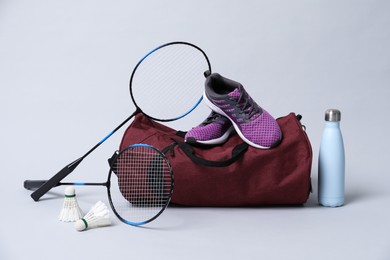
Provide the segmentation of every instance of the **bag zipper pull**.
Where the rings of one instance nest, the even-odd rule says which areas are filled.
[[[302,115],[298,114],[297,113],[296,117],[299,122],[300,123],[303,130],[306,131],[306,126],[301,123]]]

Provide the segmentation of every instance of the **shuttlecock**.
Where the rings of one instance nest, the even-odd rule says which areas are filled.
[[[79,206],[77,201],[74,187],[70,186],[65,189],[65,196],[63,206],[59,215],[59,219],[60,221],[69,222],[73,222],[78,220],[83,217],[83,213]]]
[[[81,231],[82,231],[88,228],[107,226],[111,224],[111,220],[109,214],[109,212],[106,206],[103,202],[99,201],[90,209],[90,210],[85,216],[76,222],[75,221],[75,226],[76,230]]]

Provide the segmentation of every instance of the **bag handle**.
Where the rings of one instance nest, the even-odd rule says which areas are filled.
[[[192,146],[184,142],[182,142],[175,140],[175,141],[184,153],[194,162],[205,166],[214,167],[225,167],[230,165],[235,162],[246,152],[248,148],[248,144],[244,143],[243,143],[236,145],[232,151],[232,156],[228,159],[224,161],[217,161],[207,160],[196,155],[194,150]]]

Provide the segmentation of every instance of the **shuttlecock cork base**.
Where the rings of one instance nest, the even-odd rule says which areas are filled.
[[[58,218],[60,221],[67,222],[74,222],[80,219],[84,214],[80,208],[77,201],[74,187],[70,186],[65,189],[65,196],[63,206],[60,213]]]
[[[111,224],[111,220],[109,214],[109,212],[106,206],[103,202],[99,201],[98,201],[85,216],[77,221],[74,226],[77,231],[82,231],[91,228],[98,227],[107,226]]]

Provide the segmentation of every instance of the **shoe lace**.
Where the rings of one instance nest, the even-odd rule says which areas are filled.
[[[211,123],[217,123],[220,121],[217,119],[221,118],[221,115],[217,113],[213,113],[209,115],[202,123],[202,125],[207,125]]]
[[[249,96],[247,92],[242,89],[240,91],[241,93],[237,101],[237,105],[240,109],[240,114],[245,114],[248,118],[249,119],[253,116],[259,112],[259,108],[255,103],[251,97]]]

